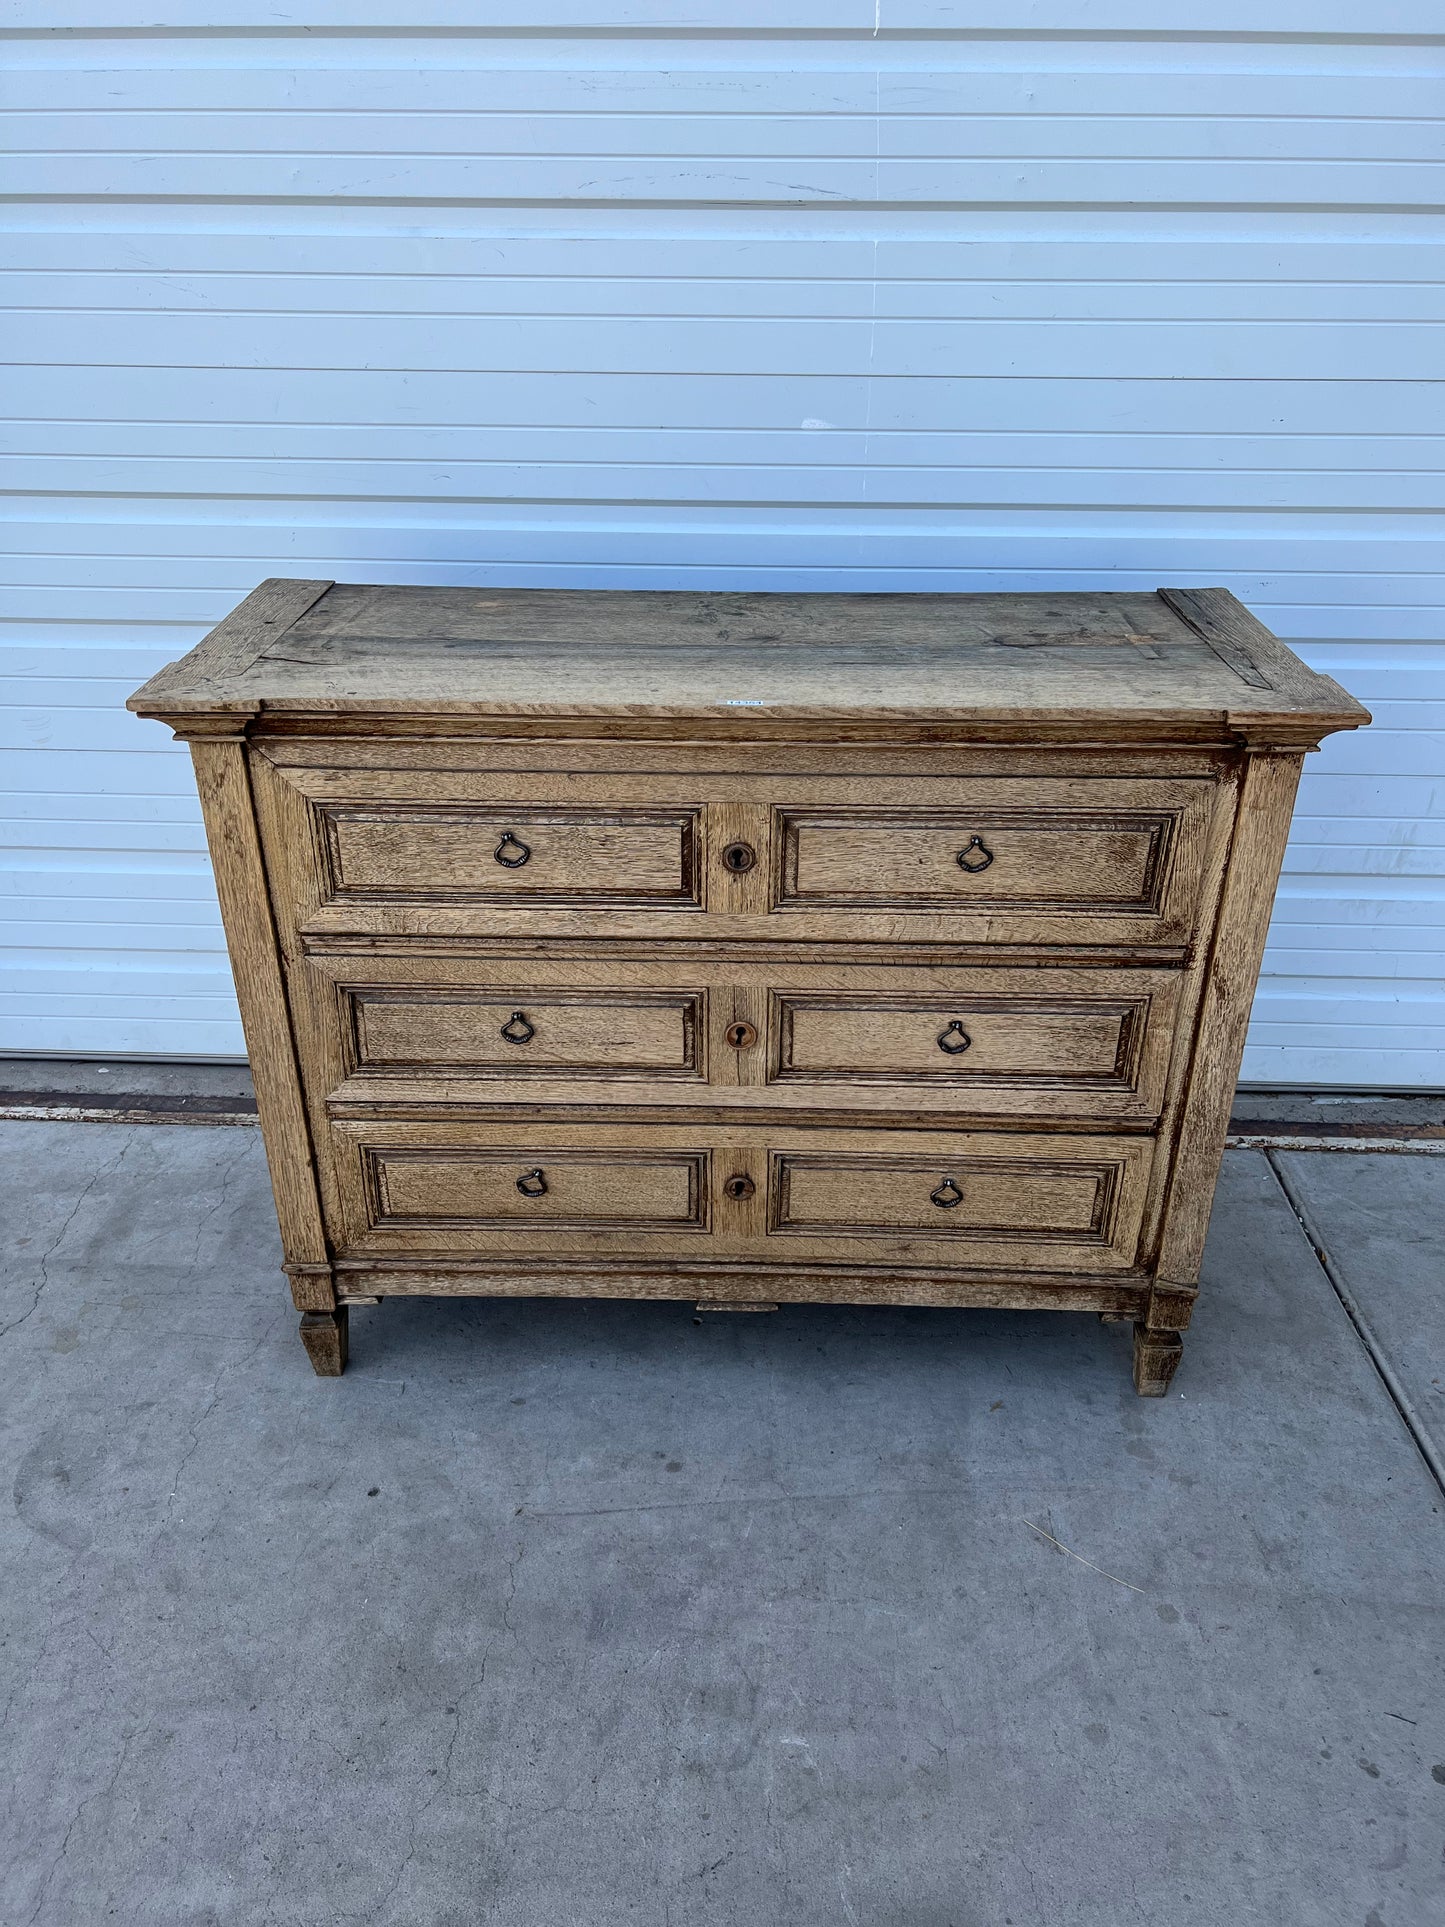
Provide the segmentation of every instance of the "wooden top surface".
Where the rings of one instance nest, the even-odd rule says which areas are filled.
[[[199,734],[203,718],[375,716],[400,710],[433,717],[726,718],[744,736],[764,718],[926,724],[954,731],[1065,721],[1117,732],[1150,724],[1246,736],[1314,736],[1368,722],[1368,714],[1333,681],[1310,670],[1225,590],[1003,595],[875,595],[401,588],[273,579],[263,584],[188,655],[161,671],[130,699],[129,708]]]

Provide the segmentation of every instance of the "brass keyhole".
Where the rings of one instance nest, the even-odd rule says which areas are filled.
[[[725,846],[721,854],[723,865],[731,874],[740,875],[752,870],[757,860],[756,853],[752,846],[743,841],[736,841]]]
[[[748,1049],[756,1043],[758,1034],[756,1029],[750,1022],[738,1021],[728,1026],[725,1035],[727,1043],[736,1050]]]
[[[723,1188],[725,1194],[730,1200],[743,1201],[753,1197],[756,1188],[753,1179],[744,1173],[732,1174],[724,1181]]]

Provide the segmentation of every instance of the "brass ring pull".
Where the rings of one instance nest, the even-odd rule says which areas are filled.
[[[725,846],[720,854],[724,866],[731,874],[740,875],[752,870],[756,862],[756,853],[751,845],[743,841],[736,841]]]
[[[980,837],[974,836],[966,846],[957,853],[956,860],[959,867],[969,874],[979,874],[988,868],[994,862],[994,853],[985,845]],[[981,860],[973,861],[968,860],[973,852],[978,852]]]
[[[504,867],[515,869],[524,865],[529,859],[532,852],[530,848],[510,831],[504,833],[494,852],[495,860]],[[507,854],[509,844],[514,854]]]
[[[516,1180],[516,1188],[525,1198],[538,1198],[547,1194],[549,1188],[541,1168],[537,1167],[525,1173]]]
[[[963,1200],[962,1190],[951,1176],[945,1176],[937,1187],[930,1192],[931,1202],[940,1208],[951,1209],[959,1205]]]
[[[961,1054],[971,1047],[972,1040],[958,1020],[952,1020],[940,1034],[937,1039],[938,1048],[947,1054],[954,1055]]]
[[[723,1182],[724,1194],[730,1199],[737,1201],[747,1200],[755,1194],[756,1187],[754,1182],[746,1173],[732,1174]]]
[[[748,1049],[756,1043],[758,1034],[756,1029],[750,1022],[738,1021],[726,1027],[725,1038],[729,1046],[737,1050]]]
[[[524,1045],[535,1036],[535,1029],[526,1018],[522,1011],[518,1010],[513,1012],[508,1021],[500,1027],[499,1035],[506,1041],[515,1045]]]

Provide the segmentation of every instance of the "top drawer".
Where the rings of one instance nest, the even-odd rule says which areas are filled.
[[[926,812],[875,809],[844,812],[785,810],[781,818],[782,863],[778,900],[781,908],[880,909],[945,913],[1024,910],[1091,915],[1160,915],[1177,819],[1171,810],[1091,811],[1060,808],[1007,811],[981,803],[971,808]]]
[[[308,934],[690,937],[729,941],[1070,945],[1185,945],[1195,928],[1216,812],[1232,791],[1215,776],[835,777],[667,771],[599,776],[533,771],[285,767],[258,758],[256,790],[273,878],[288,880],[297,920]]]
[[[590,809],[540,808],[533,802],[502,808],[375,803],[343,806],[323,812],[324,860],[333,897],[355,901],[435,897],[484,903],[575,904],[593,901],[605,908],[698,906],[698,813],[634,808]]]

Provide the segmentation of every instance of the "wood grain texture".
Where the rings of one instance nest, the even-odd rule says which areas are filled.
[[[1008,1266],[1097,1276],[1133,1267],[1153,1154],[1148,1137],[1055,1136],[999,1137],[974,1131],[822,1130],[746,1120],[688,1125],[435,1122],[386,1118],[337,1120],[332,1133],[346,1211],[338,1242],[344,1256],[586,1254],[654,1260],[697,1244],[693,1258],[784,1265],[799,1259],[910,1265],[944,1262],[980,1270]]]
[[[1138,1274],[1122,1273],[1106,1277],[939,1267],[792,1264],[770,1268],[748,1265],[664,1263],[634,1258],[622,1264],[503,1258],[466,1259],[453,1254],[438,1260],[348,1260],[337,1270],[342,1299],[351,1303],[406,1296],[463,1296],[595,1298],[693,1301],[707,1295],[802,1304],[904,1305],[1106,1313],[1120,1319],[1133,1319],[1147,1305],[1148,1285]]]
[[[305,1311],[300,1319],[299,1334],[317,1377],[339,1377],[344,1372],[348,1359],[349,1320],[348,1307],[343,1304],[329,1311]]]
[[[329,581],[271,578],[263,582],[187,655],[161,670],[128,700],[128,708],[141,715],[155,715],[180,709],[197,712],[255,713],[261,701],[246,692],[234,693],[263,652],[281,640],[298,619],[333,586]]]
[[[801,779],[733,771],[615,774],[277,765],[276,775],[308,798],[315,882],[307,888],[307,935],[503,936],[530,929],[556,936],[674,937],[680,920],[705,907],[709,930],[732,942],[797,935],[823,942],[927,937],[944,943],[1180,943],[1194,928],[1202,858],[1220,787],[1220,760],[1199,776],[1147,776],[1073,773],[1064,754],[1050,775],[977,777],[816,775]],[[526,859],[513,870],[496,860],[497,847]]]
[[[1161,1281],[1188,1286],[1197,1280],[1228,1120],[1300,772],[1298,753],[1251,752],[1246,760],[1228,863],[1208,964],[1178,1138],[1170,1168],[1157,1267]]]
[[[196,741],[191,752],[242,1017],[285,1256],[306,1265],[325,1265],[330,1253],[319,1202],[287,1000],[248,779],[246,752],[239,743]]]
[[[1182,1334],[1174,1330],[1156,1329],[1139,1320],[1134,1326],[1133,1351],[1133,1377],[1136,1390],[1141,1396],[1162,1397],[1166,1395],[1182,1357]]]
[[[334,1305],[417,1293],[661,1297],[732,1306],[814,1301],[1054,1307],[1134,1320],[1136,1388],[1159,1397],[1177,1369],[1303,748],[1365,712],[1286,651],[1222,590],[1048,597],[780,597],[375,590],[273,584],[183,666],[135,699],[191,733],[304,1340],[318,1372],[342,1370],[347,1336]]]
[[[318,812],[331,897],[343,901],[439,896],[480,902],[575,903],[600,907],[619,902],[697,904],[696,819],[693,813],[668,815],[639,807],[604,810],[540,809],[520,803],[499,808],[379,804],[323,807]]]
[[[1161,589],[1159,594],[1247,683],[1274,691],[1304,713],[1324,706],[1328,700],[1335,716],[1354,719],[1354,727],[1369,722],[1369,713],[1333,680],[1309,668],[1225,588]],[[1258,737],[1262,732],[1258,726],[1247,734]]]
[[[930,722],[956,737],[999,723],[1046,734],[1061,719],[1105,729],[1206,722],[1247,736],[1254,727],[1354,727],[1367,718],[1335,685],[1300,666],[1287,685],[1264,688],[1194,625],[1161,597],[1135,593],[988,595],[715,595],[659,591],[474,590],[333,585],[251,662],[209,641],[131,700],[140,710],[178,725],[217,706],[261,708],[280,715],[378,718],[408,711],[433,717],[658,720],[706,717],[741,736],[777,720],[814,718],[844,729],[857,719]]]
[[[310,967],[338,988],[345,1076],[328,1095],[331,1109],[416,1105],[561,1106],[572,1112],[610,1102],[619,1080],[631,1087],[617,1101],[644,1105],[745,1106],[765,1092],[768,1107],[801,1109],[829,1104],[888,1115],[904,1106],[960,1114],[1056,1118],[1066,1107],[1093,1119],[1153,1120],[1162,1110],[1180,976],[1176,970],[863,966],[847,963],[805,966],[730,958],[685,965],[681,958],[449,959],[408,951],[396,956],[311,952]]]

